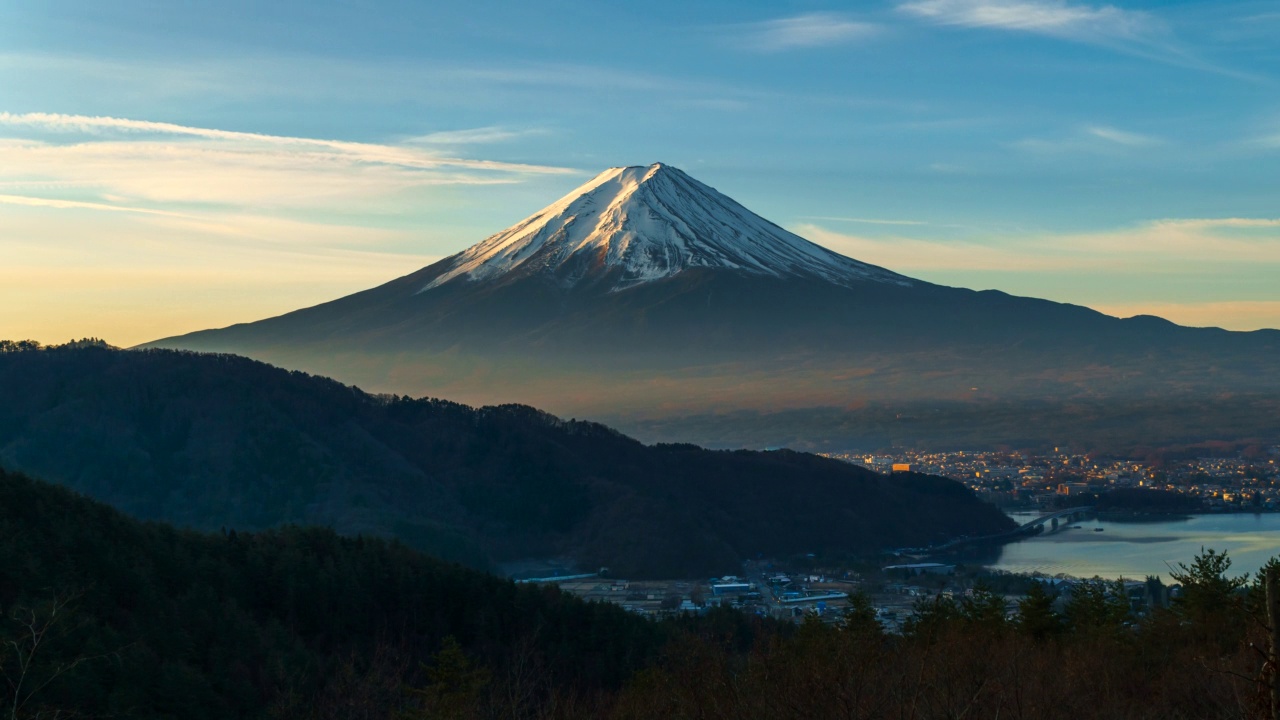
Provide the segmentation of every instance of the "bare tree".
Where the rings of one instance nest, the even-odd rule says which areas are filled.
[[[5,683],[4,713],[7,720],[53,720],[70,717],[73,713],[65,709],[43,706],[40,701],[41,693],[54,683],[83,664],[117,655],[113,653],[94,655],[75,654],[69,657],[60,657],[49,647],[70,632],[73,606],[83,593],[55,593],[48,603],[39,607],[15,606],[3,615],[9,626],[0,642],[0,673]]]

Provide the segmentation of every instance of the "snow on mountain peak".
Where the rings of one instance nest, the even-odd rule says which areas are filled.
[[[815,277],[843,285],[866,280],[910,285],[909,278],[834,253],[783,229],[753,213],[730,198],[669,165],[657,163],[648,166],[612,167],[539,212],[453,257],[452,265],[421,290],[428,290],[460,277],[479,282],[513,273],[549,275],[568,287],[590,278],[608,276],[614,291],[668,277],[690,268],[726,268],[750,274],[779,277]]]

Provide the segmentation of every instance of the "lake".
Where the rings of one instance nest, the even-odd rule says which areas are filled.
[[[1090,519],[1074,523],[1081,529],[1069,529],[962,556],[961,561],[980,562],[994,569],[1023,573],[1039,572],[1051,575],[1063,573],[1079,577],[1093,577],[1141,579],[1147,575],[1158,575],[1168,582],[1170,568],[1181,562],[1190,563],[1203,547],[1227,552],[1232,561],[1232,575],[1254,573],[1269,559],[1280,554],[1280,513],[1268,514],[1213,514],[1192,516],[1186,519],[1151,522],[1121,522]],[[1028,522],[1039,513],[1009,513],[1017,522]]]

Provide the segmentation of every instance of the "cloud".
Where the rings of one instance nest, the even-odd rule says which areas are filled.
[[[408,147],[323,139],[284,136],[187,126],[170,123],[110,117],[40,113],[15,114],[0,111],[0,124],[28,126],[51,131],[90,133],[104,131],[137,132],[153,134],[188,136],[217,140],[249,142],[269,145],[324,149],[341,153],[359,161],[428,169],[446,167],[530,173],[563,173],[574,172],[565,168],[443,157]]]
[[[964,270],[1033,271],[1062,268],[1064,259],[1020,248],[963,241],[944,241],[926,238],[897,235],[886,237],[871,237],[833,231],[817,225],[805,223],[792,228],[797,234],[830,249],[850,257],[904,273]]]
[[[1280,22],[1280,11],[1271,11],[1246,15],[1234,19],[1234,22],[1245,24],[1267,23]]]
[[[889,236],[872,237],[834,231],[816,224],[802,224],[792,228],[797,233],[842,254],[932,282],[978,289],[995,287],[1011,293],[1082,304],[1119,317],[1150,313],[1183,324],[1239,329],[1280,328],[1280,300],[1258,299],[1275,297],[1274,277],[1280,276],[1280,218],[1163,218],[1110,230],[1080,233],[1026,233],[954,240],[924,236],[928,229],[905,227]]]
[[[545,134],[545,130],[537,129],[511,130],[495,126],[477,128],[435,132],[409,139],[408,142],[416,144],[431,144],[448,145],[496,143],[533,135]]]
[[[344,153],[304,148],[289,148],[220,142],[173,142],[134,140],[54,144],[38,141],[0,144],[0,178],[15,184],[45,183],[52,198],[99,202],[111,195],[133,204],[170,203],[243,207],[313,209],[355,209],[385,206],[411,190],[432,186],[507,183],[519,181],[519,174],[451,168],[430,169],[397,163],[379,163]]]
[[[1143,38],[1159,30],[1161,25],[1147,13],[1125,10],[1111,5],[1093,6],[1068,3],[1063,0],[919,0],[900,4],[899,10],[941,25],[997,29],[1035,33],[1080,42],[1105,43]]]
[[[225,206],[259,211],[279,209],[336,211],[377,210],[395,211],[408,193],[435,186],[503,184],[575,172],[566,168],[451,157],[432,148],[271,135],[122,118],[42,113],[0,113],[0,127],[25,128],[42,138],[0,138],[0,186],[29,204],[43,197],[45,207],[107,210],[112,205],[128,212],[190,211],[191,206]],[[471,130],[472,142],[480,138]]]
[[[57,340],[93,334],[128,344],[185,331],[255,319],[318,303],[384,282],[427,264],[437,256],[415,251],[442,246],[441,237],[470,231],[448,209],[469,201],[456,187],[555,180],[568,169],[454,157],[430,147],[280,136],[121,118],[40,113],[0,113],[0,133],[23,136],[0,138],[0,325],[22,335]],[[423,230],[422,218],[443,221],[431,231]]]
[[[1232,228],[1239,229],[1280,228],[1280,219],[1262,218],[1239,218],[1230,217],[1226,218],[1180,219],[1168,219],[1152,221],[1150,225],[1155,230],[1190,230],[1227,229]]]
[[[1086,128],[1087,133],[1096,137],[1118,144],[1132,147],[1136,147],[1157,145],[1163,143],[1160,139],[1150,136],[1120,130],[1104,126],[1094,126]]]
[[[1226,267],[1274,267],[1280,273],[1280,218],[1203,218],[1159,219],[1124,228],[1088,233],[1028,233],[1013,237],[992,237],[981,242],[969,240],[943,240],[905,235],[873,237],[837,232],[812,223],[798,225],[794,230],[800,235],[850,257],[906,273],[958,270],[993,272],[1066,271],[1162,273]]]
[[[792,17],[734,26],[733,31],[741,45],[753,50],[769,52],[836,45],[871,37],[881,32],[881,27],[871,23],[856,21],[837,13],[809,13]]]
[[[823,216],[804,216],[805,219],[857,223],[864,224],[887,225],[922,226],[931,224],[924,221],[867,218],[849,217]]]
[[[1137,133],[1100,125],[1093,125],[1080,128],[1073,134],[1063,137],[1049,139],[1043,138],[1026,138],[1012,142],[1011,147],[1030,152],[1044,154],[1081,153],[1098,153],[1114,154],[1125,149],[1135,150],[1163,145],[1166,141],[1155,136]]]
[[[0,194],[0,204],[66,209],[83,209],[112,212],[127,212],[154,215],[177,217],[191,217],[182,214],[159,210],[80,201]]]
[[[1181,44],[1172,36],[1166,23],[1151,13],[1124,9],[1113,5],[1093,5],[1073,3],[1066,0],[910,0],[897,5],[899,11],[939,25],[1030,33],[1064,40],[1103,46],[1119,52],[1177,67],[1212,73],[1257,84],[1275,86],[1271,78],[1216,65],[1199,57]]]
[[[1280,132],[1275,133],[1254,138],[1248,143],[1254,145],[1269,149],[1280,149]]]

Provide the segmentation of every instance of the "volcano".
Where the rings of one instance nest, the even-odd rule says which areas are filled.
[[[866,280],[911,285],[909,278],[839,255],[784,230],[674,167],[658,163],[651,166],[610,168],[546,209],[446,261],[448,266],[422,289],[427,291],[456,279],[478,282],[537,276],[569,289],[585,285],[616,291],[672,277],[693,268],[727,270],[750,276],[823,280],[845,286]]]
[[[560,414],[603,418],[637,433],[637,421],[686,416],[718,417],[728,424],[741,412],[781,417],[804,409],[956,403],[1006,407],[1023,403],[1128,403],[1178,397],[1192,403],[1248,395],[1280,396],[1280,331],[1243,332],[1184,327],[1147,315],[1122,320],[1076,305],[931,284],[835,253],[785,230],[676,168],[660,164],[608,169],[555,203],[458,254],[378,287],[274,318],[159,340],[148,346],[233,353],[333,377],[377,392],[435,395],[473,404],[523,402]],[[1211,436],[1189,420],[1151,441]],[[717,442],[755,442],[728,434]]]

